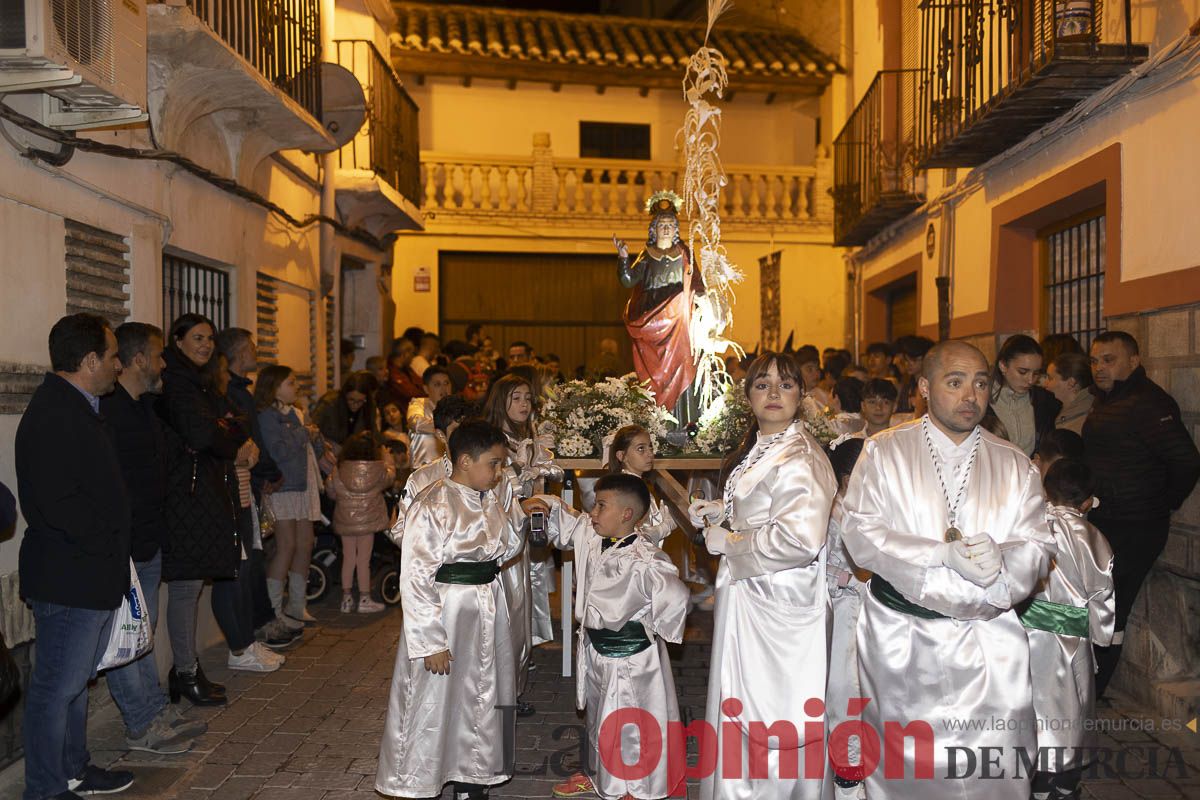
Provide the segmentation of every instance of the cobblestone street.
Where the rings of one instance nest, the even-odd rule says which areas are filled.
[[[207,719],[210,729],[187,755],[161,756],[125,750],[123,727],[111,703],[104,704],[91,716],[89,745],[95,763],[134,770],[138,781],[121,798],[176,798],[180,800],[363,800],[380,797],[373,791],[377,757],[401,616],[397,610],[370,617],[338,614],[334,598],[313,608],[321,624],[288,653],[285,667],[268,675],[226,670],[222,651],[210,650],[203,659],[209,676],[228,685],[230,703],[223,709],[188,708],[187,716]],[[582,718],[574,710],[574,680],[561,677],[561,647],[548,644],[535,650],[535,669],[526,699],[538,709],[536,715],[517,722],[517,777],[492,791],[493,798],[549,798],[552,785],[577,769]],[[1200,736],[1189,731],[1151,736],[1128,728],[1101,737],[1101,746],[1114,749],[1110,760],[1123,776],[1106,775],[1102,769],[1084,784],[1087,800],[1126,800],[1130,798],[1200,798]],[[685,645],[672,651],[683,719],[703,716],[711,614],[695,612]],[[1129,727],[1146,715],[1120,705],[1101,710],[1101,717]],[[0,778],[0,797],[19,797],[20,763]],[[1145,777],[1150,765],[1167,778]]]

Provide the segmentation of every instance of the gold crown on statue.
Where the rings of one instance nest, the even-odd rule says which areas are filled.
[[[671,212],[678,214],[682,207],[684,199],[671,190],[661,190],[651,195],[645,204],[645,209],[647,213],[654,215],[666,212]]]

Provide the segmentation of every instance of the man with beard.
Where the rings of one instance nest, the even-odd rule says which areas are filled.
[[[843,541],[856,565],[873,573],[857,630],[863,696],[871,699],[862,719],[883,736],[884,722],[932,726],[933,751],[923,750],[918,734],[912,772],[903,766],[904,752],[885,752],[884,763],[905,773],[889,780],[881,767],[866,777],[868,795],[888,798],[1026,800],[1030,794],[1028,773],[1016,776],[1010,765],[1004,780],[980,780],[983,760],[1015,759],[1015,749],[1023,747],[1034,757],[1036,734],[1026,633],[1013,607],[1028,598],[1047,571],[1055,547],[1045,519],[1045,502],[1038,473],[1024,453],[980,428],[990,391],[988,364],[978,349],[961,342],[942,342],[926,354],[917,388],[928,401],[928,415],[877,434],[867,442],[846,491]]]

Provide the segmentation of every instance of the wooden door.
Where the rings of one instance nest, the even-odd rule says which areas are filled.
[[[510,341],[527,341],[539,355],[554,354],[559,356],[563,374],[572,379],[577,367],[593,364],[602,338],[616,339],[623,371],[632,371],[631,344],[621,318],[629,293],[618,281],[616,256],[474,252],[441,252],[439,258],[440,332],[444,341],[465,338],[466,326],[478,322],[504,356]]]

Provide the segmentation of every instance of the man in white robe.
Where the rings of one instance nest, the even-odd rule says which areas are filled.
[[[861,716],[882,740],[881,763],[867,775],[867,798],[938,800],[1028,800],[1031,776],[1020,757],[1036,758],[1036,722],[1033,708],[1028,640],[1014,607],[1029,597],[1047,571],[1055,547],[1045,519],[1043,490],[1037,472],[1023,452],[978,427],[988,403],[990,384],[987,360],[976,348],[961,342],[943,342],[927,353],[917,387],[928,402],[928,415],[877,434],[867,442],[846,494],[843,542],[857,565],[874,573],[857,629],[862,694],[870,700]],[[897,736],[897,725],[911,725],[906,741]]]

